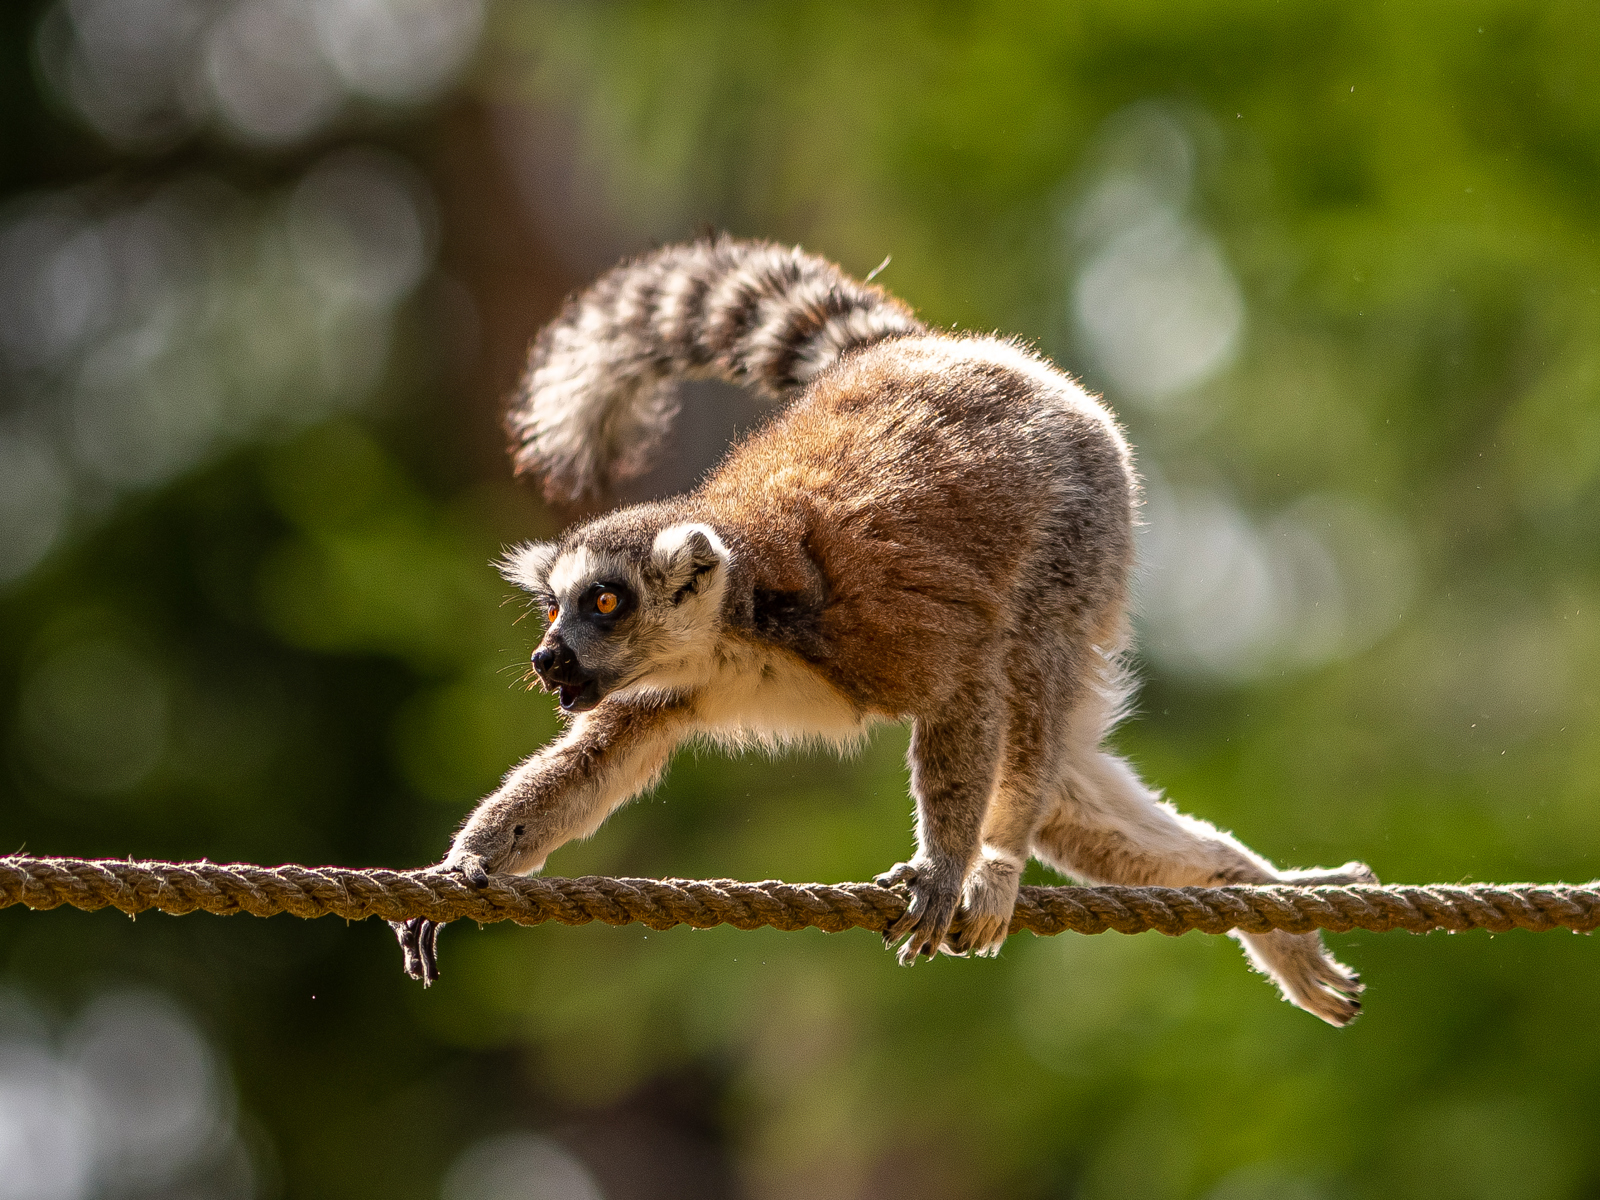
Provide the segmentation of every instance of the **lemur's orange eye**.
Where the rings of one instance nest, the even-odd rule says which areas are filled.
[[[557,620],[559,613],[559,607],[555,604],[551,604],[547,606],[545,614],[549,622],[553,623]]]
[[[607,591],[600,594],[595,600],[596,610],[602,614],[611,614],[618,606],[618,598],[614,593]]]

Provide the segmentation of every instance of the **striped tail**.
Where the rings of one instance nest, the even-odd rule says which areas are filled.
[[[525,375],[506,417],[516,474],[539,474],[551,499],[578,499],[645,470],[678,411],[671,381],[688,378],[720,378],[777,398],[793,395],[847,352],[885,338],[920,332],[923,328],[908,307],[878,287],[856,281],[829,262],[794,248],[724,236],[665,248],[617,266],[573,298],[533,342]]]

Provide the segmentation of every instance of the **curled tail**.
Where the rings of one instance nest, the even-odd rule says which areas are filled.
[[[856,281],[826,260],[771,243],[721,237],[667,247],[617,266],[573,298],[533,342],[525,375],[506,418],[516,472],[540,474],[551,498],[576,499],[642,471],[677,413],[671,381],[686,378],[720,378],[777,398],[794,394],[848,351],[879,340],[923,330],[909,308],[878,287]]]

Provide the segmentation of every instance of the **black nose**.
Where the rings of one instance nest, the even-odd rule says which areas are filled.
[[[548,638],[532,656],[531,661],[536,672],[546,685],[586,682],[591,678],[591,674],[585,671],[573,650],[560,638]]]

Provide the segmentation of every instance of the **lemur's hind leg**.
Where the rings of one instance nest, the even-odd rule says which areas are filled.
[[[918,851],[911,861],[898,864],[875,879],[883,885],[907,884],[913,898],[905,914],[884,932],[887,944],[904,938],[897,955],[901,963],[908,966],[920,955],[934,956],[943,943],[962,897],[963,884],[979,852],[984,822],[998,767],[1001,718],[985,705],[969,710],[963,707],[933,718],[919,717],[914,721],[910,752],[911,788],[917,802],[916,826]]]
[[[1230,835],[1157,799],[1124,760],[1095,748],[1080,745],[1067,763],[1058,804],[1044,819],[1035,837],[1035,854],[1056,868],[1085,881],[1128,885],[1217,886],[1239,883],[1311,882],[1328,883],[1373,882],[1373,875],[1363,864],[1351,863],[1335,871],[1281,872]],[[1237,933],[1252,963],[1276,982],[1286,999],[1335,1026],[1343,1026],[1359,1014],[1360,977],[1329,954],[1317,933],[1299,934],[1276,931],[1265,934]]]

